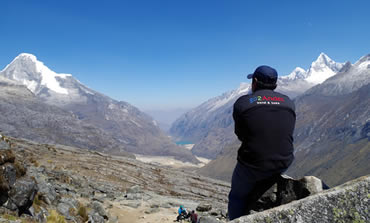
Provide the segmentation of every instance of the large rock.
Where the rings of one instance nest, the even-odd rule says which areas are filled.
[[[368,175],[349,182],[345,184],[300,200],[265,211],[242,217],[231,222],[234,223],[246,223],[252,222],[256,223],[263,222],[278,222],[282,223],[287,222],[300,222],[298,223],[311,222],[329,223],[334,222],[370,222],[370,214],[368,209],[370,206],[370,190],[370,175]]]
[[[212,209],[212,205],[208,203],[202,203],[198,205],[196,209],[197,211],[204,212],[210,211]]]
[[[16,206],[18,210],[19,214],[26,213],[28,213],[28,209],[32,206],[33,201],[38,190],[36,182],[33,179],[29,177],[25,176],[17,180],[11,188],[8,194],[9,197],[8,204],[12,207]]]
[[[13,164],[9,163],[5,163],[5,164],[1,166],[0,170],[0,174],[2,174],[7,182],[9,186],[11,186],[15,183],[16,179],[16,169]]]
[[[327,186],[319,179],[313,176],[307,176],[299,180],[294,179],[284,175],[282,176],[278,176],[275,178],[265,180],[261,182],[257,185],[255,190],[251,192],[252,196],[248,202],[251,204],[248,209],[252,211],[261,211],[265,210],[285,204],[293,201],[298,200],[317,193],[322,191],[323,189],[327,189]]]
[[[103,206],[100,202],[94,201],[92,204],[92,208],[95,213],[92,215],[96,215],[97,214],[107,220],[108,220],[108,215]]]

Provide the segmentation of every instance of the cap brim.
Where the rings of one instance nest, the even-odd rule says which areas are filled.
[[[253,74],[251,74],[247,75],[248,80],[249,79],[252,79],[253,78]]]

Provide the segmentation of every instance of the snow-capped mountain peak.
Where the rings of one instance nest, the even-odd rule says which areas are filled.
[[[319,84],[323,82],[327,79],[334,75],[343,67],[344,63],[338,63],[334,61],[324,53],[321,53],[317,59],[317,60],[312,63],[307,73],[307,76],[306,81],[313,84]]]
[[[20,82],[26,86],[30,90],[34,93],[38,93],[45,87],[57,93],[62,94],[68,94],[68,90],[60,85],[59,78],[64,79],[73,75],[69,74],[59,74],[51,70],[46,66],[41,61],[37,60],[37,57],[31,54],[27,53],[21,53],[8,65],[1,71],[1,74],[10,79]]]
[[[359,65],[361,67],[359,68],[366,69],[370,69],[370,54],[368,54],[360,58],[360,60],[358,60],[355,64],[355,65]]]
[[[300,67],[296,67],[289,75],[281,77],[283,79],[293,80],[300,79],[305,79],[307,74],[305,70],[304,69]]]

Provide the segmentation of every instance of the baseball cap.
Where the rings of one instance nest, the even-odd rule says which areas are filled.
[[[274,68],[264,65],[257,67],[254,73],[248,75],[247,78],[249,79],[256,78],[258,82],[259,81],[261,82],[265,85],[276,85],[278,75],[277,71]]]

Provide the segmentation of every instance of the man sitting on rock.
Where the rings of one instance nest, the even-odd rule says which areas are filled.
[[[238,151],[237,164],[233,172],[231,190],[229,194],[229,198],[228,211],[230,220],[248,214],[251,204],[250,200],[252,196],[251,191],[263,184],[260,183],[274,178],[287,170],[294,158],[293,151],[293,133],[296,119],[294,103],[285,95],[275,92],[276,84],[278,75],[275,69],[268,66],[259,66],[253,74],[248,75],[248,79],[252,79],[252,93],[247,95],[241,96],[234,104],[233,116],[235,124],[235,133],[242,144]]]
[[[183,205],[180,205],[179,210],[178,208],[178,212],[179,216],[178,214],[177,219],[176,221],[180,221],[181,219],[185,219],[189,217],[187,212]]]

